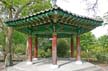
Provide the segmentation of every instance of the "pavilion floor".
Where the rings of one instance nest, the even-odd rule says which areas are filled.
[[[58,68],[54,69],[51,68],[51,59],[49,58],[50,59],[43,58],[41,59],[39,59],[35,61],[34,60],[32,65],[28,65],[27,66],[26,61],[21,62],[11,67],[9,67],[8,66],[7,71],[103,71],[99,66],[92,64],[88,62],[83,61],[83,64],[79,65],[75,63],[75,59],[68,59],[70,58],[66,59],[68,58],[64,59],[62,58],[58,59],[57,64],[58,62]]]

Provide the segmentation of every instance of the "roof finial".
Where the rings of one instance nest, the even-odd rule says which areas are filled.
[[[50,2],[52,6],[53,7],[57,7],[56,2],[58,1],[56,0],[51,0]]]

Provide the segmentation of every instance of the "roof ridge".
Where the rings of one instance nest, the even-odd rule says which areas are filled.
[[[84,18],[97,21],[103,22],[103,20],[100,20],[93,18],[81,15],[73,13],[63,9],[61,7],[55,6],[57,7],[53,7],[43,10],[42,10],[31,15],[25,16],[21,18],[13,19],[5,21],[8,22],[20,20],[24,19],[38,15],[42,13],[43,13],[54,10],[61,10],[67,13],[77,17]]]

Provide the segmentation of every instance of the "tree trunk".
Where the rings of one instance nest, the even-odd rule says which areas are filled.
[[[6,37],[6,48],[7,52],[6,50],[6,55],[9,55],[9,66],[11,66],[13,64],[12,59],[12,51],[11,53],[12,45],[12,39],[13,29],[9,27],[7,28],[8,30]]]
[[[13,65],[12,58],[12,51],[11,53],[12,46],[12,39],[13,29],[11,27],[7,27],[6,40],[6,56],[9,55],[8,58],[9,56],[8,60],[9,58],[9,66]],[[9,19],[12,19],[13,18],[12,11],[12,7],[10,7],[9,12]]]
[[[12,50],[11,52],[12,46],[12,41],[13,29],[10,27],[8,27],[6,31],[7,32],[6,35],[6,50],[4,51],[6,51],[4,55],[4,57],[5,59],[8,54],[9,56],[9,65],[10,65],[14,64],[12,62]],[[24,5],[20,8],[19,9],[16,13],[14,17],[13,18],[13,9],[12,11],[13,7],[13,4],[10,6],[8,10],[9,10],[9,19],[13,19],[14,18],[14,19],[18,18],[18,14],[19,15],[25,6],[26,8],[28,4],[29,5],[33,2],[30,0],[29,2]]]

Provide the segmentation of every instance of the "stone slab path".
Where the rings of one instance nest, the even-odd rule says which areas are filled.
[[[95,65],[88,62],[82,62],[84,63],[79,65],[77,64],[76,64],[74,60],[66,59],[58,59],[58,65],[59,67],[55,69],[52,69],[51,66],[51,59],[39,59],[35,61],[34,60],[32,65],[27,65],[26,62],[27,61],[21,62],[11,67],[9,67],[8,66],[7,71],[103,71],[100,67]]]

